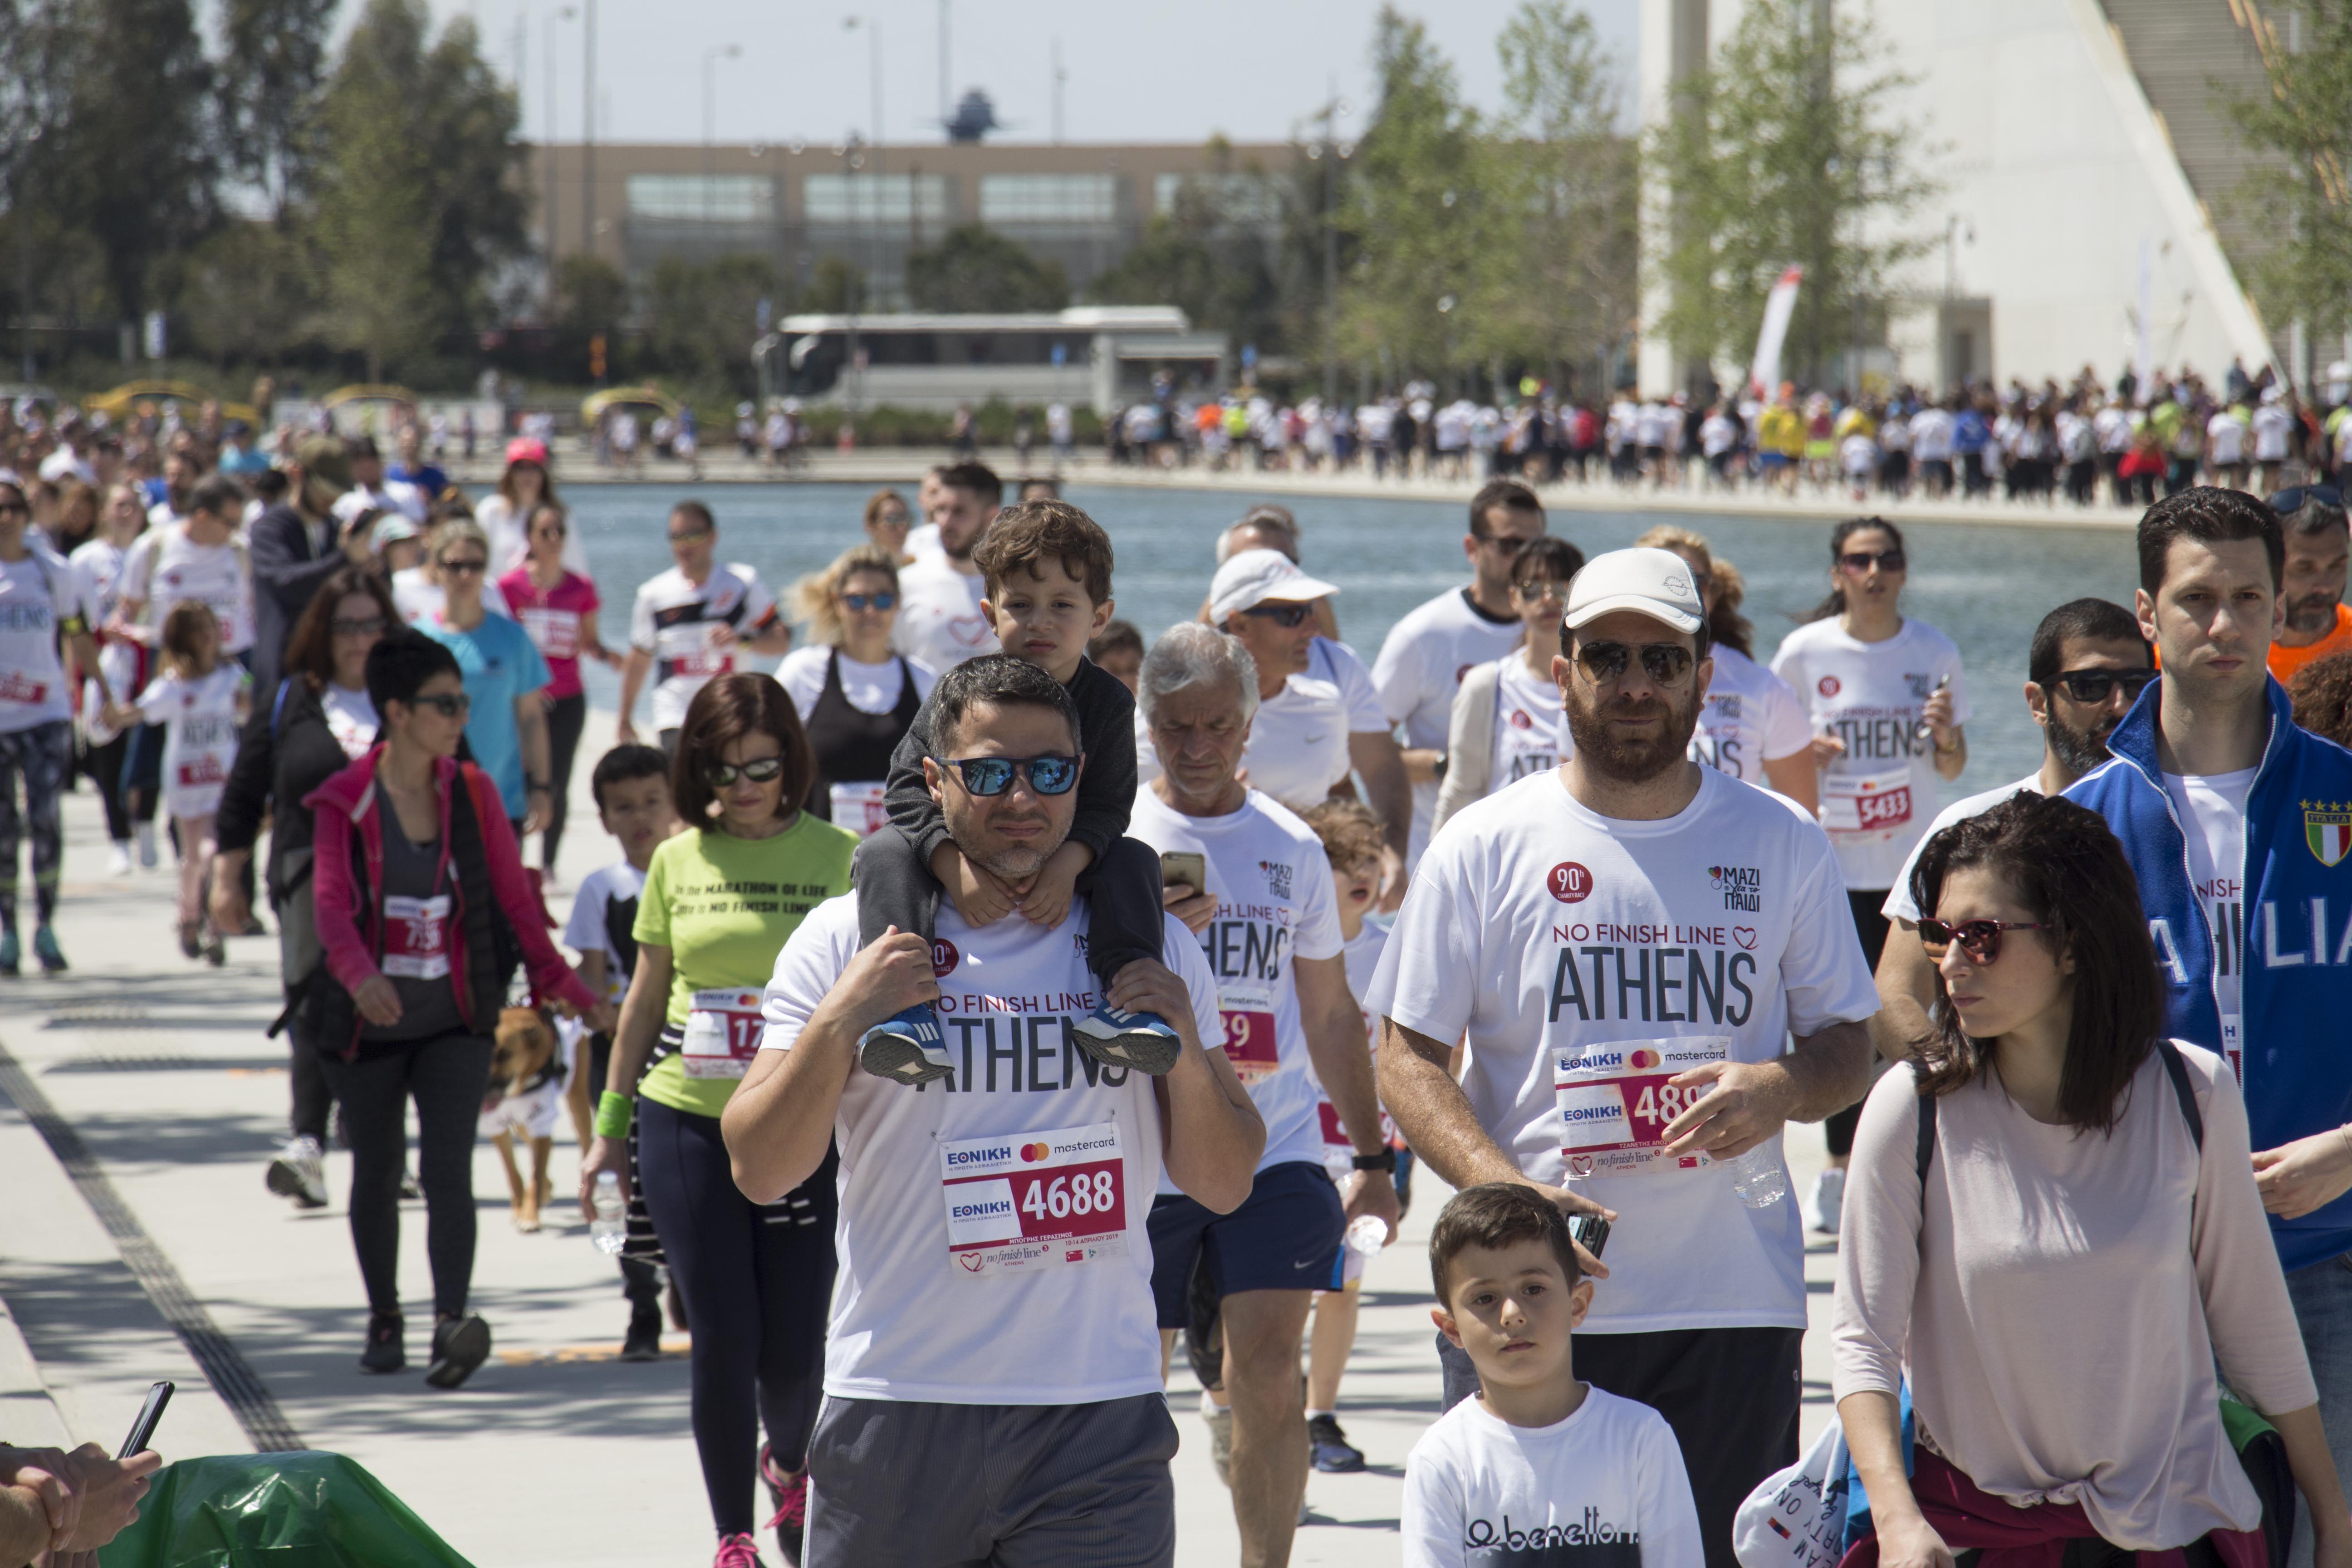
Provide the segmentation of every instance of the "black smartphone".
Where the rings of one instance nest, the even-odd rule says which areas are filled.
[[[154,1432],[176,1386],[171,1381],[157,1381],[152,1384],[148,1395],[117,1456],[118,1459],[125,1459],[150,1447]]]
[[[1161,864],[1164,887],[1182,886],[1189,888],[1195,896],[1205,891],[1205,856],[1202,852],[1171,851],[1161,854]]]
[[[1570,1217],[1568,1223],[1572,1240],[1598,1261],[1601,1258],[1611,1230],[1611,1223],[1599,1215],[1580,1215]]]

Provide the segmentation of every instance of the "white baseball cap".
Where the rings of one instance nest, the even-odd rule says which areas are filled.
[[[1210,593],[1210,612],[1213,621],[1221,625],[1230,614],[1245,611],[1264,603],[1307,603],[1340,593],[1338,586],[1309,576],[1279,551],[1263,548],[1241,552],[1229,558],[1217,569]]]
[[[1658,548],[1631,548],[1603,553],[1591,560],[1571,580],[1562,624],[1573,630],[1612,612],[1629,611],[1643,615],[1684,634],[1696,634],[1706,622],[1706,609],[1689,565],[1675,553]]]

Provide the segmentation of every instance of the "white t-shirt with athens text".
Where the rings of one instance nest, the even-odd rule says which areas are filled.
[[[1556,773],[1531,778],[1466,807],[1431,847],[1408,890],[1366,1006],[1440,1042],[1468,1036],[1463,1089],[1476,1120],[1534,1180],[1567,1186],[1618,1212],[1605,1281],[1583,1331],[1622,1332],[1739,1326],[1804,1327],[1806,1316],[1797,1205],[1746,1208],[1723,1167],[1655,1156],[1628,1170],[1683,1102],[1664,1079],[1706,1059],[1757,1063],[1780,1057],[1788,1038],[1873,1015],[1879,1005],[1830,847],[1820,829],[1771,795],[1702,769],[1695,798],[1675,816],[1649,822],[1605,817],[1577,802]]]
[[[1496,618],[1473,605],[1466,588],[1439,595],[1411,611],[1391,628],[1373,666],[1373,679],[1389,721],[1403,725],[1407,748],[1443,750],[1448,742],[1453,700],[1469,668],[1512,653],[1524,640],[1524,626],[1516,616]],[[1413,815],[1408,853],[1408,865],[1415,863],[1429,841],[1440,785],[1433,781],[1413,784]]]
[[[1907,617],[1893,637],[1874,643],[1855,639],[1832,617],[1798,626],[1784,638],[1770,666],[1808,706],[1812,732],[1836,735],[1846,746],[1822,778],[1820,817],[1834,847],[1849,889],[1887,889],[1932,816],[1939,795],[1932,734],[1922,733],[1921,713],[1940,681],[1948,681],[1955,725],[1966,724],[1970,713],[1958,648],[1944,633]]]
[[[1407,1459],[1402,1520],[1404,1568],[1503,1568],[1512,1564],[1637,1563],[1643,1568],[1695,1568],[1705,1561],[1695,1503],[1678,1442],[1663,1416],[1648,1406],[1591,1386],[1576,1412],[1549,1427],[1519,1427],[1502,1421],[1475,1395],[1442,1415],[1415,1444]]]
[[[738,643],[766,632],[777,620],[776,604],[755,569],[744,563],[714,563],[708,580],[697,585],[674,565],[640,586],[632,609],[630,645],[653,656],[652,719],[656,730],[680,727],[692,697],[713,678],[744,667],[745,649]],[[713,634],[723,625],[739,642],[715,646]]]
[[[2213,986],[2222,1023],[2224,1053],[2232,1069],[2242,1078],[2242,978],[2247,952],[2244,901],[2244,826],[2247,799],[2257,768],[2210,775],[2162,774],[2164,785],[2183,827],[2193,892],[2213,942]]]
[[[1804,710],[1788,681],[1734,649],[1719,646],[1711,648],[1713,673],[1689,752],[1690,758],[1759,787],[1769,787],[1762,764],[1808,751],[1811,732]]]
[[[1075,1046],[1069,1029],[1101,1000],[1085,955],[1089,908],[1082,896],[1058,928],[1011,918],[971,929],[944,901],[938,914],[933,955],[942,994],[937,1005],[955,1070],[915,1089],[857,1071],[850,1072],[835,1120],[839,1168],[838,1270],[826,1344],[824,1392],[834,1397],[951,1404],[1044,1405],[1100,1402],[1161,1391],[1147,1216],[1162,1171],[1164,1134],[1152,1079],[1099,1064]],[[787,940],[764,994],[762,1049],[788,1049],[860,947],[855,893],[821,904]],[[1216,985],[1190,931],[1167,920],[1163,959],[1190,992],[1202,1040],[1217,1039]],[[1080,1237],[1073,1246],[989,1245],[991,1225],[1017,1223],[1022,1236]],[[1079,1205],[1073,1154],[1086,1164],[1086,1201]],[[1046,1171],[1068,1184],[1055,1194]]]
[[[1913,871],[1927,843],[1945,828],[1980,815],[2019,793],[2042,794],[2039,769],[2023,779],[1964,798],[1941,811],[1913,847],[1882,905],[1880,912],[1889,920],[1901,920],[1916,924],[1921,913],[1911,895],[1910,883]]]
[[[1308,1054],[1295,980],[1294,961],[1336,959],[1344,952],[1334,882],[1319,839],[1311,828],[1280,804],[1254,788],[1238,812],[1199,818],[1177,813],[1148,787],[1138,790],[1129,834],[1158,852],[1197,852],[1205,856],[1208,892],[1218,898],[1218,909],[1198,940],[1215,981],[1222,1029],[1209,1038],[1219,1039],[1265,1122],[1267,1139],[1257,1169],[1300,1161],[1321,1164],[1324,1149],[1317,1107],[1321,1096]]]
[[[28,544],[26,557],[13,563],[0,562],[0,733],[14,733],[71,716],[72,705],[57,645],[60,624],[86,614],[67,561],[40,546]]]
[[[253,585],[246,549],[235,539],[208,546],[191,541],[185,523],[148,531],[130,545],[117,589],[120,598],[143,602],[142,623],[159,634],[171,608],[183,600],[195,600],[208,605],[220,626],[222,653],[236,655],[253,646],[255,636]]]

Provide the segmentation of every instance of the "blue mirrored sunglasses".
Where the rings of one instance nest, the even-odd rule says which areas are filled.
[[[993,797],[1008,791],[1017,772],[1038,795],[1056,796],[1068,792],[1077,780],[1080,761],[1076,757],[1049,755],[1026,758],[987,757],[958,760],[933,758],[940,765],[956,770],[965,791],[976,796]]]

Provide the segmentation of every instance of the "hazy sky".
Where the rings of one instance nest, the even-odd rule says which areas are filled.
[[[1058,39],[1064,72],[1063,135],[1071,142],[1199,142],[1218,132],[1236,141],[1283,140],[1323,102],[1334,77],[1354,112],[1341,131],[1360,130],[1369,100],[1368,54],[1376,0],[950,0],[952,95],[984,87],[1013,128],[996,140],[1048,142],[1053,134],[1052,48]],[[842,26],[853,10],[879,25],[885,138],[894,142],[939,140],[939,0],[858,0],[780,5],[769,0],[596,0],[600,140],[697,142],[704,136],[703,74],[707,50],[740,45],[741,57],[716,61],[715,134],[721,142],[836,142],[852,128],[870,136],[874,115],[867,32]],[[471,15],[483,33],[485,55],[505,74],[515,75],[520,20],[526,135],[547,134],[550,18],[587,0],[429,0],[437,19]],[[1491,107],[1500,96],[1494,37],[1517,0],[1409,0],[1402,8],[1425,19],[1473,101]],[[582,132],[582,18],[554,19],[555,139],[574,142]],[[1630,100],[1638,0],[1583,0],[1623,68]]]

